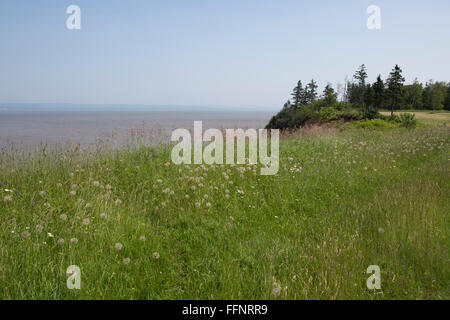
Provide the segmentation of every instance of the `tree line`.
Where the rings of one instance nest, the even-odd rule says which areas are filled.
[[[396,64],[385,80],[379,74],[374,84],[367,81],[368,76],[366,67],[363,63],[354,73],[352,81],[348,81],[343,85],[337,85],[336,90],[328,83],[319,95],[318,86],[314,79],[305,85],[299,80],[293,90],[290,98],[285,104],[282,110],[269,121],[266,128],[277,129],[298,128],[309,123],[326,122],[352,122],[362,120],[371,120],[378,119],[377,124],[381,125],[383,120],[391,123],[386,125],[399,124],[406,127],[413,127],[415,123],[414,115],[404,113],[398,116],[393,113],[397,110],[421,110],[425,109],[436,110],[450,110],[450,83],[430,81],[424,84],[420,83],[416,80],[411,84],[406,84],[402,69]],[[380,113],[379,110],[391,110],[390,116],[386,116]]]
[[[443,82],[430,80],[424,84],[418,82],[416,78],[412,84],[405,84],[405,79],[402,74],[402,70],[397,64],[392,70],[387,78],[383,80],[380,74],[374,83],[367,83],[368,76],[366,67],[363,63],[356,71],[353,77],[353,81],[347,81],[344,86],[342,95],[340,102],[352,107],[360,109],[364,114],[373,110],[387,109],[392,113],[396,110],[416,109],[417,110],[427,109],[432,110],[450,110],[450,82]],[[338,97],[330,83],[324,89],[321,97],[319,97],[317,83],[312,79],[307,85],[303,87],[302,81],[298,81],[285,107],[296,108],[313,103],[321,98],[330,99],[334,96]]]

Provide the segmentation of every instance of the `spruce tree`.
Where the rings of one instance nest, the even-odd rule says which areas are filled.
[[[367,107],[366,109],[368,109],[365,111],[369,112],[369,110],[375,106],[375,96],[374,83],[373,85],[367,84],[365,90],[364,95],[365,99],[365,103]]]
[[[361,87],[365,87],[365,80],[366,80],[368,76],[366,70],[366,68],[364,64],[362,64],[357,71],[356,71],[354,76],[353,76],[358,82],[358,83]]]
[[[323,92],[323,97],[326,98],[331,96],[335,94],[333,87],[328,83],[324,89]]]
[[[302,104],[302,97],[304,94],[304,90],[302,84],[303,83],[299,80],[296,87],[293,89],[293,93],[291,94],[294,106],[297,108]]]
[[[378,75],[376,82],[374,83],[372,87],[374,91],[374,106],[377,110],[378,109],[382,108],[385,98],[385,85],[382,79],[381,80],[381,75]]]
[[[306,88],[306,97],[307,103],[311,103],[315,101],[317,98],[317,89],[318,87],[315,81],[312,79],[310,83],[309,82]]]
[[[394,109],[398,109],[402,98],[403,90],[403,85],[406,79],[402,75],[402,69],[397,65],[395,65],[390,74],[389,78],[387,79],[388,91],[389,96],[391,99],[391,116],[393,116]]]
[[[368,76],[366,71],[366,67],[363,63],[355,73],[353,77],[358,81],[358,88],[357,92],[359,103],[363,110],[365,111],[365,98],[366,84],[366,80]]]
[[[327,84],[323,91],[323,98],[326,106],[330,106],[334,105],[337,101],[337,95],[334,90],[331,84]]]
[[[304,105],[308,104],[308,99],[307,88],[305,87],[300,93],[300,105]]]

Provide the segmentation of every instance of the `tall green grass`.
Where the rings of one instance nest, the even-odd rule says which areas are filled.
[[[71,150],[42,151],[27,157],[11,152],[0,154],[0,299],[342,299],[450,299],[449,186],[449,127],[378,131],[357,130],[319,136],[283,139],[280,144],[280,170],[276,176],[261,176],[256,165],[176,166],[171,163],[169,148],[163,146],[154,148],[146,147],[90,152]],[[366,270],[369,265],[380,265],[382,290],[376,293],[366,288]],[[66,269],[70,264],[81,267],[81,290],[69,290],[66,286]],[[121,251],[115,248],[117,243],[123,244]]]

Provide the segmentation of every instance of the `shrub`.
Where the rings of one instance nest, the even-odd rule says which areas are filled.
[[[303,126],[309,122],[318,121],[319,119],[318,115],[311,108],[307,106],[303,106],[303,108],[299,109],[293,114],[292,118],[289,122],[289,127],[292,128],[297,128]]]
[[[401,113],[399,117],[399,120],[400,126],[410,129],[415,128],[417,124],[417,120],[415,119],[415,115],[410,113]]]
[[[302,105],[304,106],[296,107],[286,108],[282,110],[272,118],[266,126],[266,129],[289,129],[298,128],[310,123],[314,122],[318,122],[320,119],[318,112],[315,112],[312,105]]]
[[[370,106],[369,106],[367,110],[366,110],[364,114],[364,118],[371,119],[375,119],[380,118],[380,114],[374,107]]]
[[[363,116],[361,112],[357,109],[353,108],[347,108],[342,112],[340,117],[345,121],[349,121],[362,120],[363,118]]]
[[[333,107],[322,107],[317,113],[320,119],[323,120],[328,121],[337,119],[340,116],[341,112],[335,108]]]

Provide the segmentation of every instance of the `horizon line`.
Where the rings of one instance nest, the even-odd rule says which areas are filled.
[[[53,107],[61,106],[80,107],[111,107],[115,108],[120,107],[128,107],[151,108],[188,108],[207,109],[211,110],[218,109],[234,109],[233,111],[237,111],[235,109],[250,109],[254,110],[261,109],[269,111],[278,110],[282,108],[281,106],[266,106],[244,105],[206,105],[184,104],[152,104],[124,103],[126,104],[114,103],[109,104],[107,103],[72,103],[46,102],[0,102],[0,107],[6,108],[10,107],[14,108],[23,107],[46,107],[44,106]]]

